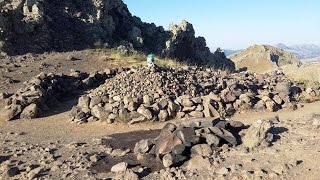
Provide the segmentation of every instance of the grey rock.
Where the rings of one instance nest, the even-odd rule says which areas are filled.
[[[181,105],[185,107],[193,107],[194,106],[194,102],[189,99],[182,99],[181,101]]]
[[[201,171],[206,170],[211,170],[212,167],[210,162],[209,159],[201,156],[195,156],[191,158],[186,164],[186,169],[190,171],[195,171],[197,170]]]
[[[221,92],[221,96],[222,100],[226,103],[234,102],[236,100],[236,96],[234,92],[228,89],[226,89]]]
[[[94,96],[93,98],[92,96],[89,106],[90,109],[96,105],[97,105],[102,101],[101,97],[97,96]]]
[[[211,145],[215,147],[219,147],[218,146],[220,142],[220,139],[216,136],[212,134],[205,134],[203,135],[206,140],[206,143],[209,145]]]
[[[134,149],[134,154],[140,154],[138,153],[142,154],[147,153],[150,149],[151,143],[149,139],[144,139],[146,140],[142,140],[136,143]]]
[[[82,108],[89,108],[90,98],[91,97],[85,96],[81,96],[78,101],[78,105],[76,105]]]
[[[105,109],[97,105],[93,106],[91,110],[91,114],[95,117],[99,119],[102,119],[108,117],[109,113],[106,112]]]
[[[195,135],[194,128],[190,127],[186,128],[179,129],[174,132],[180,139],[183,143],[185,146],[190,147],[192,143],[193,144],[196,144],[199,140],[199,138]]]
[[[128,105],[128,110],[131,111],[136,111],[137,110],[139,105],[137,105],[139,104],[133,101],[130,101]]]
[[[193,111],[188,114],[193,117],[200,118],[204,116],[203,112],[197,111]]]
[[[126,162],[122,162],[117,164],[113,166],[112,165],[111,171],[114,172],[122,172],[127,170],[127,168],[128,164]]]
[[[140,106],[137,110],[137,112],[144,116],[145,117],[149,120],[150,120],[154,117],[153,116],[150,110],[144,107],[145,106]]]
[[[199,155],[199,156],[208,157],[212,156],[213,152],[211,147],[209,146],[211,145],[205,144],[200,144],[193,146],[191,149],[191,156],[194,156],[192,157]]]
[[[134,118],[127,123],[130,125],[132,125],[142,123],[148,121],[148,119],[144,116],[140,116],[136,118]]]
[[[158,117],[160,121],[164,121],[168,120],[169,116],[168,112],[166,111],[168,110],[162,109],[164,110],[160,110]]]
[[[233,146],[237,145],[237,141],[233,134],[232,133],[228,131],[223,128],[216,127],[213,127],[209,128],[211,132],[215,134],[217,136],[225,140],[229,143],[233,145]]]
[[[27,175],[28,179],[30,179],[30,180],[35,178],[38,177],[43,170],[45,168],[41,167],[38,167],[30,171]]]
[[[271,127],[272,129],[273,125],[270,121],[264,120],[258,120],[249,127],[245,133],[245,136],[243,136],[242,141],[244,146],[250,148],[254,148],[259,146],[266,139],[270,129]]]
[[[5,119],[9,121],[16,117],[22,112],[22,108],[21,105],[16,105],[12,104],[10,108],[10,109],[7,110],[5,115]]]
[[[30,105],[24,108],[20,115],[20,118],[30,119],[37,118],[39,114],[39,109],[37,105],[38,104],[30,104]]]

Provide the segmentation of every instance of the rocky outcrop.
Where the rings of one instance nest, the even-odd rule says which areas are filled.
[[[301,64],[300,60],[293,54],[279,48],[274,47],[267,45],[253,45],[255,46],[251,46],[245,50],[239,52],[234,55],[233,55],[229,58],[236,64],[236,68],[242,70],[249,70],[253,72],[262,73],[275,70],[279,68],[280,67],[287,65],[291,65],[300,66]]]
[[[195,37],[195,32],[192,25],[185,20],[179,25],[171,25],[169,31],[165,31],[163,27],[148,23],[142,22],[140,18],[132,16],[127,7],[121,0],[88,0],[78,1],[64,0],[57,2],[53,1],[35,0],[19,0],[15,1],[0,1],[0,51],[3,51],[10,55],[30,53],[39,53],[49,51],[65,51],[85,49],[91,47],[118,47],[119,45],[132,44],[134,49],[174,58],[183,61],[187,61],[193,64],[207,64],[210,60],[210,52],[203,37]],[[230,61],[222,55],[212,59],[220,63],[229,62],[227,70],[234,70],[234,66],[229,67]],[[213,64],[217,68],[221,67]]]

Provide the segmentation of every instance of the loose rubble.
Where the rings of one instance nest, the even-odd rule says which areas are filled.
[[[244,128],[243,124],[234,128],[231,124],[238,124],[216,118],[203,118],[196,120],[186,121],[177,126],[170,123],[166,124],[156,139],[145,139],[137,142],[134,149],[134,153],[138,156],[145,156],[150,158],[150,155],[159,161],[161,161],[164,167],[179,167],[191,158],[190,162],[187,163],[186,168],[193,169],[192,165],[193,161],[198,162],[200,157],[206,158],[210,158],[214,155],[215,148],[220,147],[224,144],[228,144],[231,146],[236,146],[240,140],[236,138],[238,132]],[[201,168],[198,163],[196,168]],[[208,167],[206,165],[202,168]]]
[[[282,74],[267,74],[263,75],[253,74],[248,72],[231,74],[208,68],[190,67],[175,69],[160,68],[154,72],[147,68],[141,67],[133,67],[118,74],[113,78],[106,80],[105,84],[93,90],[89,93],[79,98],[78,105],[73,107],[70,114],[71,120],[82,123],[94,120],[103,120],[108,123],[112,123],[116,120],[120,120],[132,124],[148,121],[165,121],[177,118],[200,117],[225,117],[232,116],[234,113],[252,109],[255,110],[264,110],[272,112],[285,108],[297,109],[299,105],[295,97],[302,95],[306,92],[293,82],[288,79]],[[319,88],[314,91],[319,92]]]
[[[60,100],[75,91],[79,90],[83,90],[97,86],[103,82],[107,78],[114,76],[116,71],[114,70],[106,72],[96,72],[89,74],[80,71],[72,70],[71,75],[55,74],[51,73],[47,74],[45,73],[41,73],[32,79],[27,81],[23,83],[23,87],[19,88],[15,94],[9,94],[3,93],[3,97],[5,98],[6,120],[11,120],[17,118],[23,118],[30,119],[40,117],[42,112],[48,111],[50,107],[54,107],[58,105]]]

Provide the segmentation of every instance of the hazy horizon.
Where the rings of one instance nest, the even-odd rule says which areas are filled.
[[[213,51],[218,47],[225,49],[243,49],[254,44],[268,44],[272,45],[280,43],[283,43],[289,46],[297,44],[313,44],[320,45],[320,24],[318,22],[320,18],[319,8],[320,6],[320,1],[311,0],[309,1],[288,0],[278,1],[274,0],[264,1],[247,0],[239,1],[228,0],[222,1],[202,0],[201,2],[188,0],[164,0],[160,1],[140,0],[123,0],[127,5],[130,12],[134,15],[140,17],[143,22],[154,23],[158,26],[163,26],[166,30],[171,23],[179,24],[184,19],[193,24],[197,36],[202,36],[206,38],[208,47]]]

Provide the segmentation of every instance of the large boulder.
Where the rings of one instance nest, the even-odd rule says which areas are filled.
[[[250,126],[248,130],[245,132],[245,136],[242,139],[243,145],[248,148],[254,148],[259,146],[264,142],[269,143],[272,139],[272,134],[269,132],[270,130],[273,126],[272,122],[268,120],[258,120]]]

